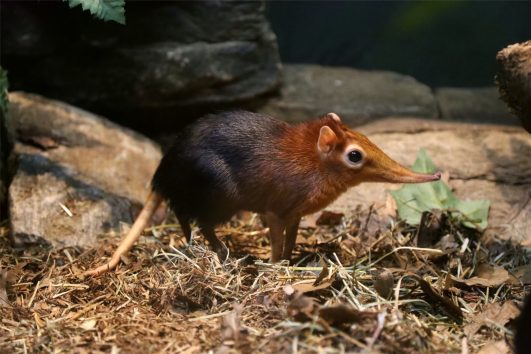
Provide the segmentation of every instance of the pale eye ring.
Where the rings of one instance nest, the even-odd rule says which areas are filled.
[[[359,164],[363,159],[363,154],[360,150],[354,149],[347,153],[347,158],[349,161],[350,162],[354,164]]]

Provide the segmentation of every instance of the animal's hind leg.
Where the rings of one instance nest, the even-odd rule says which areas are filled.
[[[190,225],[190,220],[187,218],[182,216],[176,215],[177,218],[181,227],[181,229],[185,237],[188,244],[191,242],[192,234],[191,228]]]
[[[269,232],[271,248],[271,254],[270,261],[273,263],[279,262],[282,258],[284,242],[285,235],[284,232],[286,225],[283,219],[274,214],[269,212],[265,214],[267,224],[269,228]]]
[[[228,249],[224,243],[216,236],[214,226],[207,224],[200,224],[201,230],[205,238],[209,243],[212,250],[216,252],[221,261],[225,261],[228,257]]]

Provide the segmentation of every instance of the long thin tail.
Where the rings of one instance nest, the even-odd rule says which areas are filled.
[[[119,262],[122,255],[129,251],[132,246],[138,239],[142,232],[148,224],[152,216],[164,198],[156,192],[152,191],[148,197],[141,212],[135,221],[131,229],[121,242],[108,263],[91,270],[85,272],[84,274],[87,275],[96,276],[111,270],[115,268]]]

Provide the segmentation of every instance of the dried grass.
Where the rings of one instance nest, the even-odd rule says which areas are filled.
[[[110,256],[118,239],[106,239],[101,246],[84,250],[75,248],[14,250],[8,243],[6,226],[0,238],[0,270],[7,279],[8,306],[0,306],[0,353],[50,352],[131,353],[268,352],[337,353],[358,351],[390,353],[475,352],[486,343],[503,340],[512,343],[511,322],[500,324],[487,322],[476,333],[465,338],[465,327],[490,303],[521,302],[526,287],[515,278],[493,287],[467,286],[453,280],[450,275],[457,279],[470,278],[481,262],[499,266],[510,272],[529,262],[529,256],[519,246],[497,241],[486,244],[477,236],[456,228],[451,229],[456,245],[452,250],[418,247],[414,239],[416,230],[399,224],[390,225],[381,232],[367,232],[368,215],[356,214],[339,225],[300,229],[295,266],[267,263],[268,249],[267,232],[255,218],[246,223],[236,220],[218,230],[232,250],[232,257],[223,264],[205,246],[201,238],[196,238],[191,246],[183,244],[179,229],[170,224],[156,229],[157,237],[146,237],[133,250],[115,272],[96,278],[83,278],[82,272]],[[464,319],[452,313],[452,304],[463,312]]]

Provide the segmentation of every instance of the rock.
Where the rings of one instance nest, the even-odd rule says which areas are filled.
[[[202,111],[223,105],[238,105],[277,88],[280,83],[280,61],[275,37],[265,18],[263,2],[194,1],[190,2],[131,2],[127,4],[126,26],[96,20],[79,8],[71,9],[64,3],[37,2],[27,3],[6,3],[3,7],[6,32],[3,36],[2,62],[10,72],[12,88],[41,93],[97,112],[112,112],[118,116],[127,111],[127,118],[121,121],[134,126],[133,119],[150,122],[157,118],[164,120],[186,120],[196,110]]]
[[[450,185],[460,199],[489,199],[491,203],[487,233],[518,242],[531,240],[531,172],[531,136],[522,129],[517,127],[443,122],[416,119],[390,118],[360,127],[359,130],[367,134],[372,140],[397,161],[407,166],[412,166],[419,148],[425,148],[439,169],[450,174]],[[351,213],[358,204],[367,209],[372,203],[377,211],[384,216],[394,209],[385,203],[388,202],[386,190],[398,188],[398,185],[386,184],[364,184],[351,189],[337,200],[329,209],[347,214]]]
[[[531,40],[527,42],[511,45],[498,52],[496,57],[498,68],[496,80],[500,93],[501,97],[515,114],[520,118],[527,131],[531,133]]]
[[[504,103],[500,99],[496,87],[466,88],[456,88],[444,87],[435,89],[435,95],[442,119],[458,120],[464,122],[476,122],[505,124],[520,125],[517,117],[510,113]]]
[[[364,71],[347,68],[327,67],[312,65],[289,64],[284,66],[283,75],[283,85],[281,89],[280,96],[270,100],[260,111],[264,113],[291,121],[302,121],[332,111],[337,112],[348,125],[355,126],[368,122],[372,118],[391,116],[417,116],[430,118],[438,116],[436,103],[430,88],[410,77],[391,72],[377,71]]]
[[[7,78],[6,73],[0,66],[0,101],[1,99],[0,106],[0,221],[6,220],[8,216],[7,209],[7,191],[12,175],[13,170],[11,154],[13,146],[13,133],[12,124],[10,124],[9,116],[7,110]]]
[[[12,148],[12,135],[7,123],[7,115],[4,111],[0,110],[0,221],[4,220],[8,217],[7,208],[7,190],[11,178],[9,165]]]
[[[48,243],[57,247],[90,245],[95,243],[98,236],[104,233],[119,230],[121,222],[131,222],[133,205],[142,204],[149,191],[149,183],[161,157],[159,149],[153,142],[127,129],[118,126],[92,114],[69,105],[30,94],[17,92],[9,94],[10,112],[17,135],[14,151],[18,158],[18,167],[9,189],[11,230],[13,241],[17,247],[33,243]]]

